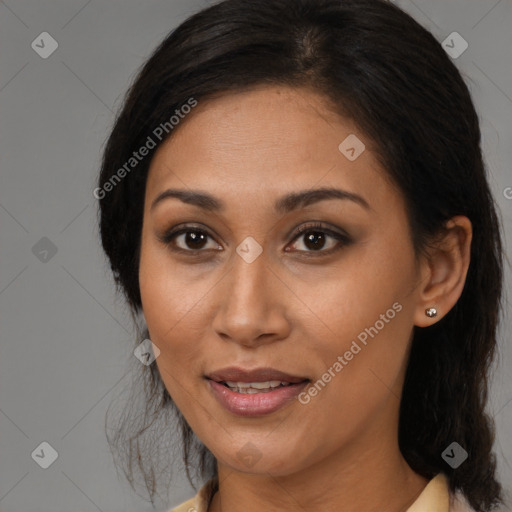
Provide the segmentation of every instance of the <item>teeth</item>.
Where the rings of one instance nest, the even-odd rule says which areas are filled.
[[[290,385],[290,382],[280,381],[254,382],[251,383],[241,382],[226,381],[225,383],[231,390],[239,392],[239,393],[252,394],[260,392],[268,392],[277,387]]]

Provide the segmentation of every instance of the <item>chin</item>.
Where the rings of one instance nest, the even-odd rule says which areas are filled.
[[[266,448],[263,442],[258,444],[259,448],[253,443],[249,441],[233,452],[228,453],[224,452],[217,460],[234,471],[250,474],[259,475],[285,476],[294,473],[297,469],[296,458],[294,453],[279,449],[276,454],[276,449],[272,447]]]

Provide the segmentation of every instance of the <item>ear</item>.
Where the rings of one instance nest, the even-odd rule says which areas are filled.
[[[421,327],[426,327],[435,323],[448,313],[458,300],[463,290],[470,261],[470,251],[472,236],[472,226],[470,220],[464,216],[455,216],[445,223],[445,228],[431,244],[421,262],[421,274],[422,278],[417,290],[419,295],[419,299],[414,317],[414,325]],[[428,317],[425,312],[427,308],[434,308],[438,311],[436,317]]]

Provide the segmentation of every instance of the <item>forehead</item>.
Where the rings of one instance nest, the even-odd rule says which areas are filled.
[[[289,88],[280,86],[264,86],[241,92],[226,94],[201,102],[182,120],[168,140],[161,145],[151,163],[146,190],[146,199],[152,199],[167,188],[204,189],[224,198],[227,203],[262,199],[271,196],[281,195],[292,190],[316,187],[341,187],[350,191],[381,188],[386,186],[386,176],[375,157],[371,142],[359,131],[354,123],[332,112],[324,98],[310,90]],[[347,159],[345,140],[359,152],[364,148],[356,159]]]

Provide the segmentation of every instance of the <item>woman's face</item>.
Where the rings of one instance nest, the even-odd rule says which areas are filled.
[[[353,124],[328,111],[321,98],[310,91],[277,87],[262,87],[246,92],[228,95],[199,103],[152,159],[146,190],[139,277],[143,308],[151,339],[161,352],[156,362],[167,389],[194,432],[221,463],[237,471],[285,475],[357,450],[361,461],[396,441],[399,401],[411,334],[418,307],[418,272],[403,197],[389,182],[368,141]],[[244,394],[208,379],[259,382],[274,380],[273,374],[224,376],[227,366],[247,370],[270,368],[308,381],[270,391],[262,390]],[[187,201],[171,196],[156,198],[169,189],[210,195],[215,200]],[[303,201],[283,197],[313,193],[319,189],[337,189],[339,194],[315,194]]]

